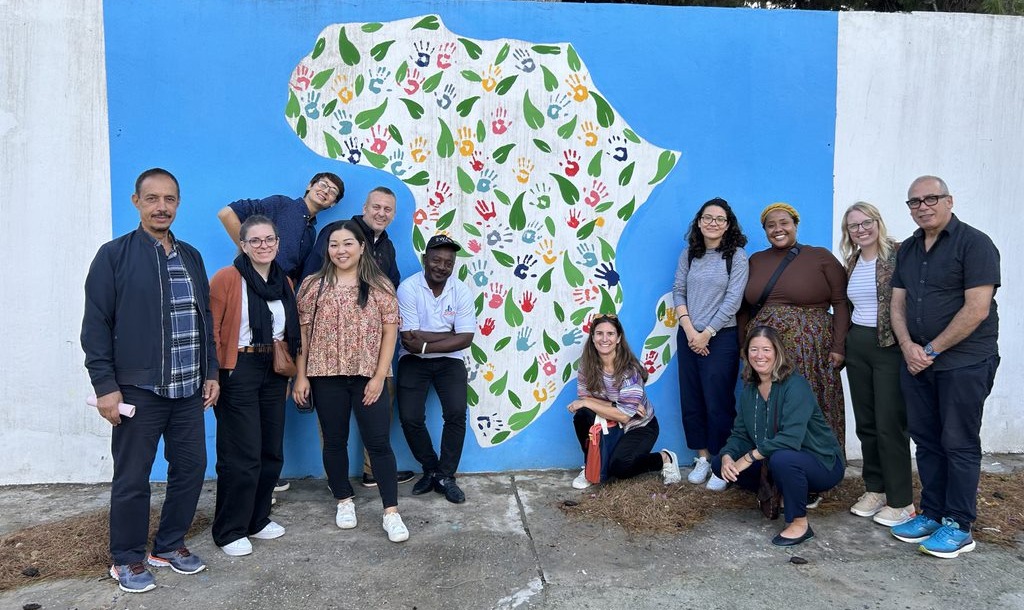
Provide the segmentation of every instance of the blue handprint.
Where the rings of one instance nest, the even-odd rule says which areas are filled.
[[[531,221],[525,228],[521,236],[523,243],[530,244],[534,243],[538,238],[538,233],[543,225],[538,221]]]
[[[389,157],[391,173],[399,178],[406,174],[407,170],[405,166],[403,149],[397,148]]]
[[[362,154],[355,137],[350,137],[345,141],[344,145],[348,152],[346,156],[347,161],[353,164],[357,164],[360,162]]]
[[[480,259],[474,261],[469,267],[474,283],[477,287],[482,287],[486,286],[492,273],[488,269],[488,264],[486,259]]]
[[[582,341],[583,334],[581,330],[577,328],[575,328],[570,331],[566,333],[562,336],[562,341],[563,345],[567,347],[578,344]]]
[[[547,109],[547,115],[550,119],[555,120],[559,119],[560,114],[569,103],[569,98],[563,93],[559,94],[551,94],[549,97],[549,105]]]
[[[526,73],[530,73],[534,71],[536,67],[535,61],[525,49],[520,48],[515,50],[513,53],[513,59],[517,62],[516,67]]]
[[[431,59],[431,54],[433,49],[432,45],[429,41],[423,40],[413,44],[413,46],[416,53],[415,61],[416,65],[422,68],[429,66]]]
[[[482,173],[477,183],[477,191],[484,193],[488,192],[492,187],[493,180],[497,178],[497,172],[491,169],[485,169]]]
[[[488,246],[494,246],[502,242],[511,243],[513,240],[513,234],[511,230],[499,223],[495,228],[488,232],[486,239]]]
[[[532,334],[532,328],[526,327],[519,331],[517,336],[516,347],[518,351],[527,351],[533,347],[537,342],[530,343],[530,339]]]
[[[579,263],[585,267],[592,268],[598,264],[598,260],[593,245],[586,243],[582,243],[576,248],[582,259]]]
[[[368,90],[376,94],[380,94],[384,83],[391,75],[391,71],[387,67],[379,66],[376,70],[370,69],[369,72],[370,79],[367,86]]]
[[[613,263],[603,263],[595,272],[595,277],[606,282],[609,287],[613,287],[619,284],[620,279],[620,275],[614,268]]]
[[[310,119],[316,120],[320,117],[319,102],[321,95],[319,91],[311,89],[305,93],[306,102],[304,109],[305,115]]]
[[[449,108],[456,97],[456,90],[453,84],[448,84],[442,90],[435,93],[436,103],[440,109],[445,110]]]
[[[337,125],[337,130],[340,135],[345,136],[352,133],[353,125],[352,117],[348,111],[343,109],[333,115]]]
[[[516,257],[517,264],[514,270],[514,275],[521,279],[525,279],[527,276],[530,269],[536,261],[536,259],[532,254],[527,254]]]
[[[614,135],[608,138],[608,143],[612,146],[613,150],[612,156],[616,161],[625,162],[628,158],[628,150],[624,138],[618,135]]]

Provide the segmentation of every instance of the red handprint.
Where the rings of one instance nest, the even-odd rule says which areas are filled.
[[[591,313],[586,316],[585,321],[581,328],[584,333],[589,334],[590,332],[592,322],[595,316],[595,313]]]
[[[424,79],[417,68],[413,68],[408,72],[405,85],[403,87],[404,92],[409,95],[412,95],[418,92]]]
[[[606,186],[599,180],[594,180],[589,193],[585,199],[585,203],[593,208],[604,199],[608,194]]]
[[[443,181],[437,180],[435,186],[435,192],[430,198],[428,204],[431,207],[436,208],[442,205],[452,193],[450,185]]]
[[[578,228],[583,220],[582,214],[575,209],[571,209],[566,222],[568,227],[575,229]]]
[[[510,126],[511,122],[507,120],[508,118],[508,111],[502,106],[498,106],[492,114],[491,129],[493,134],[498,135],[504,134]]]
[[[657,351],[650,350],[643,362],[643,365],[647,370],[649,374],[655,373],[662,365],[661,359]]]
[[[386,150],[389,141],[392,138],[386,127],[380,125],[371,126],[370,135],[366,142],[370,143],[369,149],[376,154],[383,154]]]
[[[496,282],[490,283],[491,296],[488,302],[489,307],[495,309],[501,306],[504,301],[504,297],[507,292],[508,291],[503,289],[503,284]]]
[[[310,67],[300,63],[296,68],[293,74],[291,85],[297,91],[302,92],[308,89],[311,84],[311,80],[315,73]]]
[[[484,221],[490,220],[496,217],[496,211],[494,202],[488,202],[482,199],[476,201],[475,209]]]
[[[488,317],[480,327],[481,334],[485,336],[489,336],[495,328],[495,319]]]
[[[579,171],[580,167],[579,163],[581,158],[575,150],[571,149],[563,152],[564,161],[558,163],[563,167],[563,170],[566,176],[571,177],[576,176]]]
[[[482,247],[480,243],[476,239],[472,239],[468,241],[467,246],[468,249],[475,254],[480,252]]]
[[[532,311],[536,303],[536,299],[532,293],[526,290],[522,295],[521,308],[524,313],[528,313]]]
[[[414,224],[421,225],[427,218],[427,213],[423,209],[419,208],[414,211],[413,220]]]
[[[540,355],[538,358],[539,365],[540,364],[545,375],[549,376],[554,375],[557,371],[557,358],[552,357],[545,353]]]
[[[439,46],[436,58],[436,66],[442,70],[449,68],[452,64],[452,55],[457,48],[455,42],[449,42]]]
[[[480,151],[476,151],[472,154],[471,161],[471,167],[473,170],[478,172],[483,170],[484,166],[483,159],[483,155]]]

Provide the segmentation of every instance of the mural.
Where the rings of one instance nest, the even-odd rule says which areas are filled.
[[[384,23],[345,23],[326,27],[292,73],[284,117],[304,144],[323,157],[384,170],[410,186],[415,202],[411,241],[418,254],[432,235],[443,231],[462,244],[456,276],[473,289],[479,328],[468,359],[470,424],[481,446],[498,445],[525,429],[544,412],[571,379],[590,322],[598,313],[617,313],[625,298],[627,281],[616,267],[616,247],[626,223],[675,166],[680,153],[655,147],[633,131],[595,86],[584,63],[571,44],[535,43],[509,39],[473,40],[448,31],[436,14]],[[668,294],[657,303],[657,324],[645,342],[641,358],[655,379],[673,355],[675,322]]]

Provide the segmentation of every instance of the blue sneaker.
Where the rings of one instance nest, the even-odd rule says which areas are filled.
[[[182,574],[195,574],[205,569],[206,565],[197,555],[191,554],[187,548],[183,547],[174,551],[150,554],[148,558],[148,562],[151,566],[160,567],[171,567],[173,571]]]
[[[973,551],[976,545],[969,531],[961,530],[957,522],[949,518],[943,518],[941,527],[919,546],[919,551],[943,558],[955,558],[961,553]]]
[[[110,569],[110,574],[118,583],[120,589],[129,593],[141,593],[149,591],[156,587],[155,577],[148,571],[142,562],[134,562],[136,563],[121,565],[112,565]]]
[[[941,527],[941,524],[929,518],[923,514],[920,514],[913,519],[899,525],[893,527],[889,530],[893,536],[902,541],[910,543],[918,543],[927,539]]]

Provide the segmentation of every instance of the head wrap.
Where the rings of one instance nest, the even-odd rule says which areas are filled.
[[[764,225],[768,214],[774,211],[782,210],[788,213],[793,219],[795,223],[799,223],[799,215],[795,208],[788,204],[783,202],[778,202],[767,205],[760,214],[760,221],[763,227]]]

